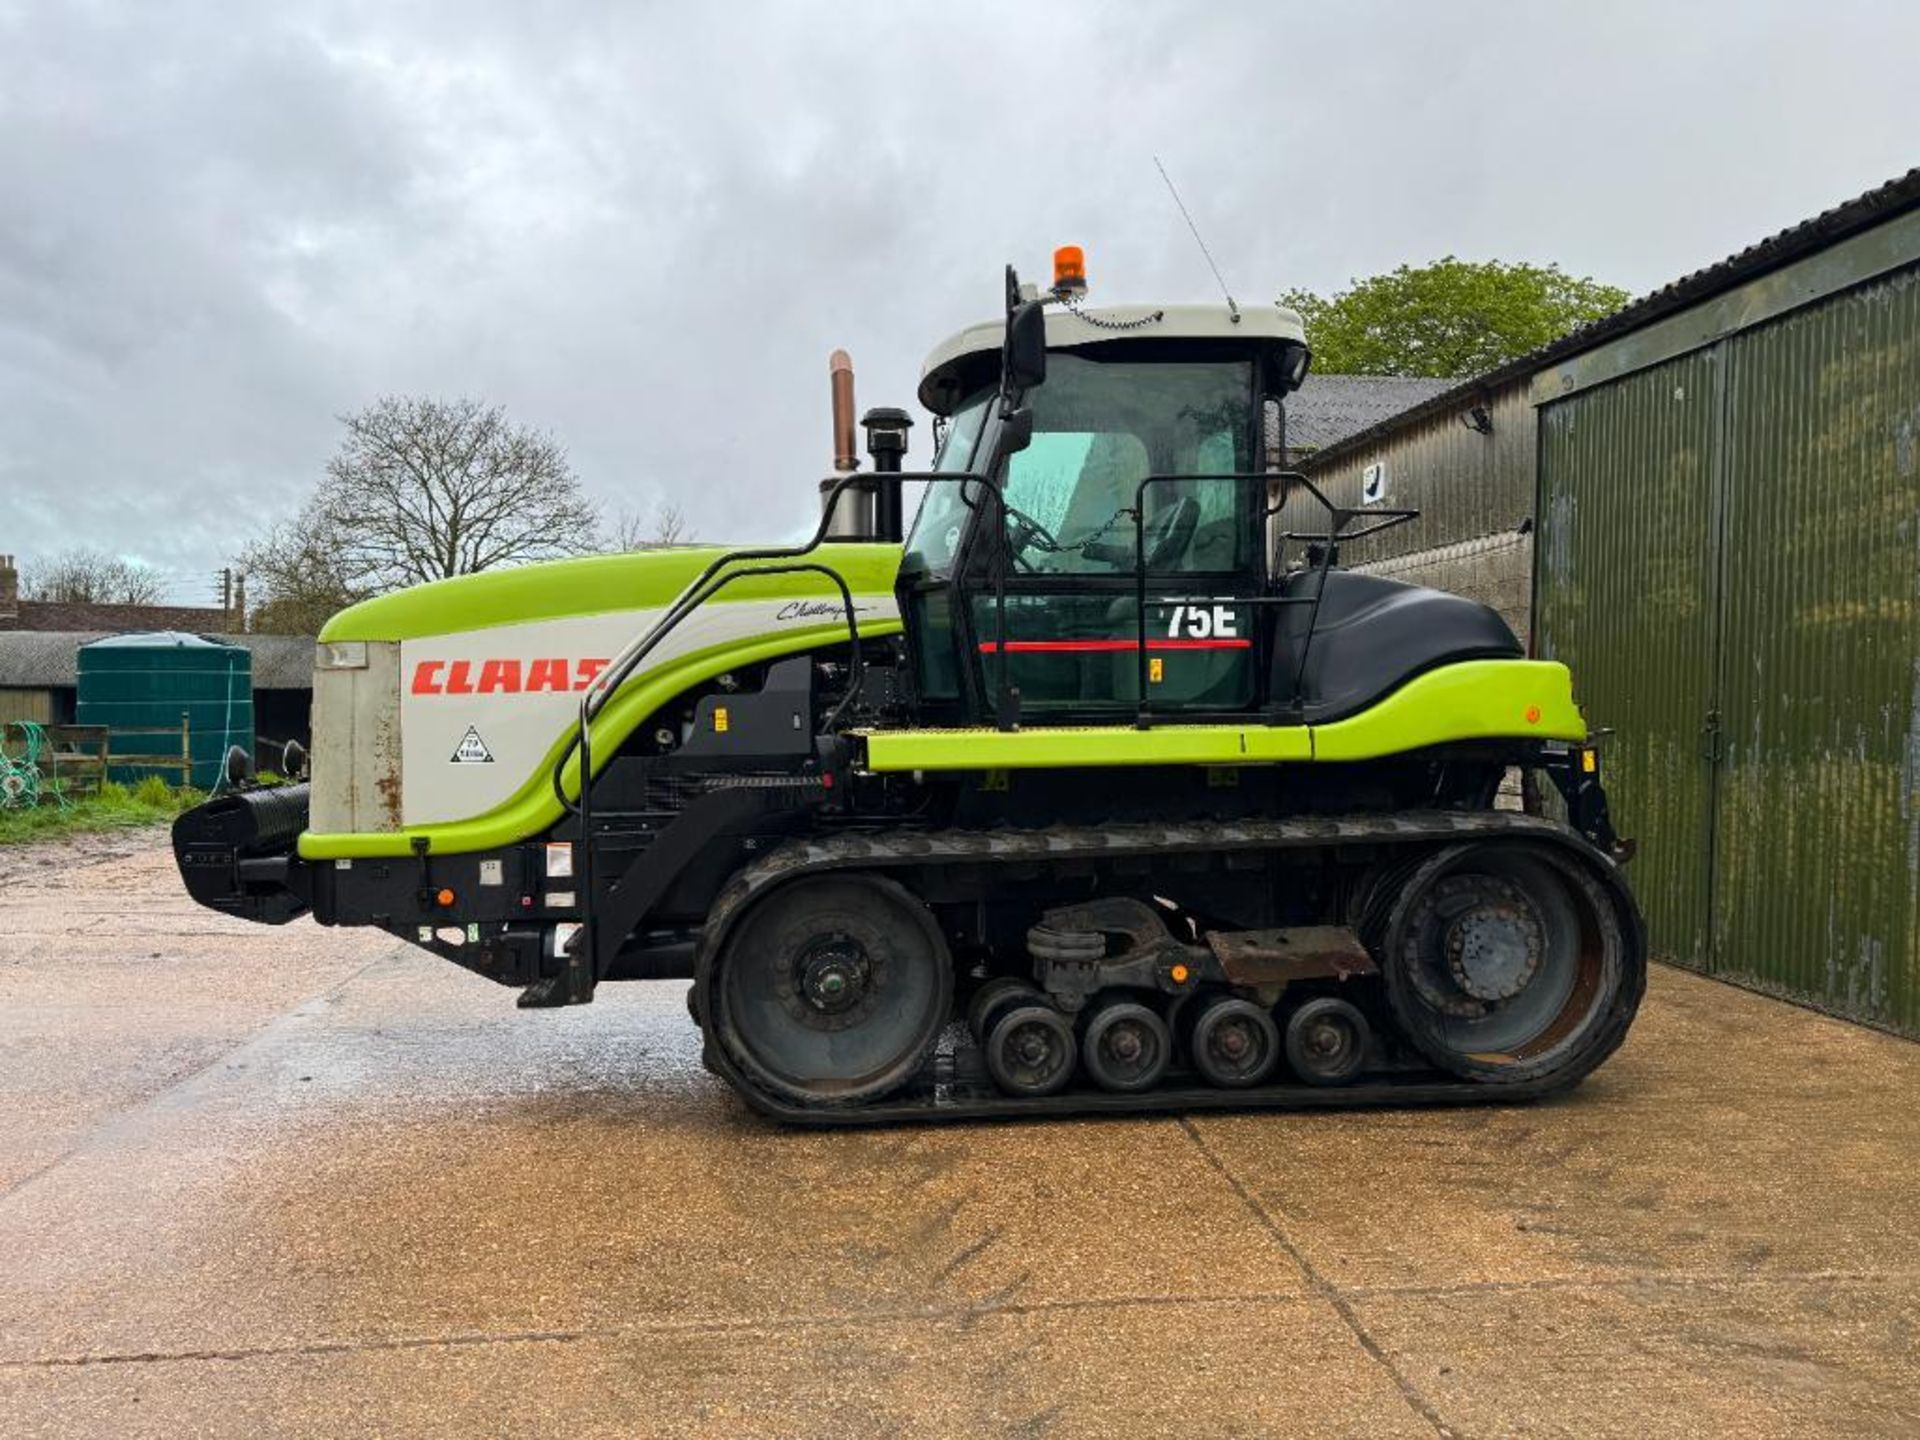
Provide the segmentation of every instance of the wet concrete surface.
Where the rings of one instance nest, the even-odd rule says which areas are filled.
[[[680,984],[611,985],[586,1009],[521,1014],[508,993],[384,937],[309,925],[263,930],[197,911],[177,892],[159,836],[0,853],[0,1435],[490,1434],[659,1435],[1914,1435],[1920,1425],[1920,1047],[1666,969],[1623,1053],[1571,1098],[1517,1108],[984,1125],[833,1134],[781,1131],[753,1118],[700,1068]]]

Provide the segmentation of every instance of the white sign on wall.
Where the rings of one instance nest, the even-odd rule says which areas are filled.
[[[1362,504],[1367,505],[1378,504],[1385,500],[1388,494],[1385,468],[1383,462],[1376,462],[1365,467],[1362,473]]]

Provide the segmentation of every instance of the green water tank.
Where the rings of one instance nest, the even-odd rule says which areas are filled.
[[[77,658],[76,724],[109,726],[112,755],[180,755],[182,715],[186,720],[192,765],[189,784],[210,790],[217,781],[225,752],[234,743],[251,748],[253,732],[251,653],[245,648],[190,634],[159,632],[108,637],[79,647]],[[127,784],[153,773],[179,784],[179,770],[114,763],[110,777]]]

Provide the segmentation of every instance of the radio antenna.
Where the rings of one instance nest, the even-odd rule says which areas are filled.
[[[1222,291],[1230,312],[1232,323],[1240,323],[1240,312],[1215,261],[1165,167],[1156,154],[1153,160],[1175,203],[1186,223]]]

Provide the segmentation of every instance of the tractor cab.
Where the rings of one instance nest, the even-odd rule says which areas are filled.
[[[1018,398],[1031,421],[1012,421],[1002,381],[1002,326],[982,324],[938,346],[925,366],[919,397],[945,424],[935,470],[977,474],[997,485],[931,484],[907,540],[901,574],[901,600],[918,663],[918,691],[930,714],[985,719],[1004,690],[1017,689],[1021,712],[1038,721],[1138,709],[1143,676],[1156,709],[1240,711],[1261,699],[1263,650],[1253,602],[1269,583],[1263,537],[1269,503],[1267,410],[1304,377],[1308,356],[1298,316],[1278,306],[1235,313],[1226,306],[1190,305],[1135,311],[1058,308],[1045,314],[1045,376]]]
[[[1496,614],[1461,598],[1333,569],[1338,542],[1410,518],[1413,512],[1335,510],[1317,548],[1299,547],[1289,574],[1268,532],[1290,487],[1312,484],[1282,471],[1283,401],[1304,379],[1310,359],[1299,316],[1281,306],[1241,309],[1230,304],[1089,310],[1058,288],[1046,301],[1010,292],[1008,323],[975,325],[937,347],[924,366],[919,399],[945,424],[934,470],[975,479],[929,485],[906,543],[898,588],[924,714],[932,723],[1110,723],[1125,716],[1188,720],[1264,714],[1276,721],[1330,718],[1335,707],[1356,708],[1416,672],[1447,659],[1519,655],[1520,647]],[[1021,311],[1046,306],[1025,321],[1040,362],[1007,383]]]

